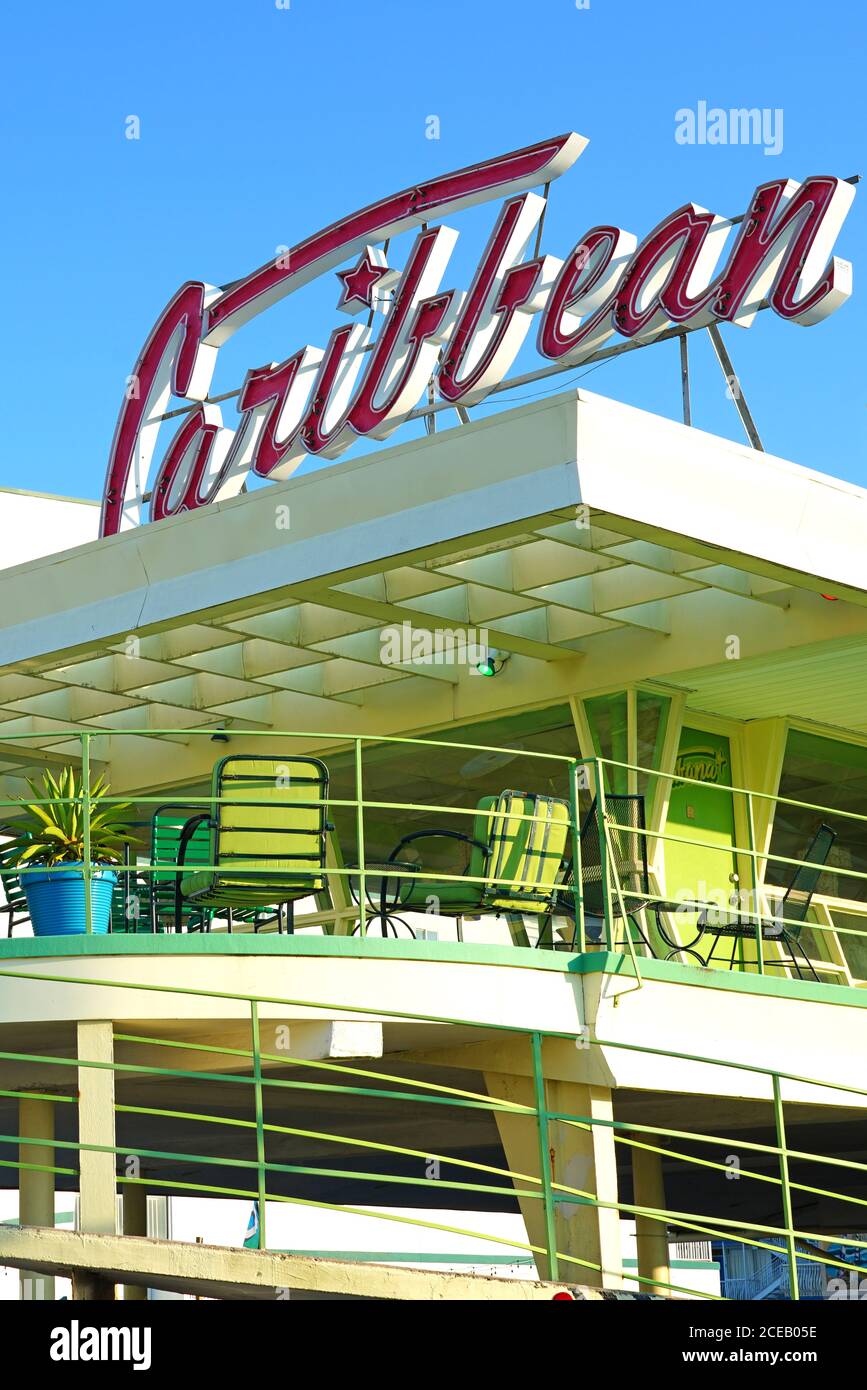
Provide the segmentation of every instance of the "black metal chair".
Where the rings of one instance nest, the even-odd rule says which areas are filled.
[[[660,916],[661,912],[683,910],[684,903],[667,902],[651,892],[649,878],[644,796],[612,793],[605,796],[605,816],[607,824],[608,908],[616,922],[639,938],[651,956],[656,954],[638,916],[646,909],[654,913],[658,932],[666,945],[673,949],[682,949],[666,935]],[[597,798],[594,798],[580,831],[581,878],[586,940],[592,945],[603,944],[606,907],[602,847],[602,828]],[[554,910],[575,916],[572,895],[560,889]],[[617,948],[628,944],[625,936],[612,944]],[[573,934],[572,949],[578,949],[577,929]]]
[[[784,942],[799,978],[804,978],[795,953],[796,948],[815,980],[819,981],[819,976],[801,944],[800,938],[815,891],[837,836],[832,828],[823,823],[818,827],[777,908],[770,920],[761,924],[761,940]],[[700,933],[692,945],[706,932],[713,934],[714,939],[704,963],[709,965],[721,937],[731,938],[733,943],[729,969],[733,969],[739,940],[756,940],[757,924],[754,919],[745,919],[740,913],[729,919],[720,920],[716,909],[706,909],[699,918]]]

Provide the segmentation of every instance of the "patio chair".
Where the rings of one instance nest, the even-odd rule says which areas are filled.
[[[837,836],[832,828],[823,823],[817,829],[803,857],[803,862],[796,868],[781,900],[770,921],[761,923],[762,940],[779,941],[785,944],[799,979],[804,978],[795,953],[797,949],[816,982],[819,976],[801,944],[800,939],[815,890]],[[721,937],[731,938],[733,943],[729,969],[733,969],[739,940],[756,940],[757,926],[755,920],[746,920],[740,914],[721,920],[715,909],[706,909],[700,916],[698,924],[702,931],[714,934],[714,939],[704,963],[709,965]]]
[[[3,872],[0,876],[2,887],[0,894],[0,915],[5,915],[7,923],[7,936],[11,937],[14,927],[30,921],[30,915],[26,897],[18,874]],[[12,845],[0,845],[0,869],[14,868],[17,862],[16,853]]]
[[[111,932],[155,934],[174,930],[176,907],[177,860],[182,829],[201,807],[182,803],[168,803],[157,808],[149,823],[149,864],[144,872],[128,872],[130,864],[129,847],[125,847],[125,872],[119,875],[111,906]],[[226,915],[229,932],[237,924],[252,924],[254,931],[275,920],[282,931],[283,909],[278,907],[234,913],[228,908]],[[185,866],[210,864],[210,829],[203,821],[195,828],[185,853]],[[181,928],[189,932],[210,930],[214,911],[192,904],[182,904]]]
[[[262,913],[273,915],[284,904],[291,930],[294,901],[325,889],[325,849],[327,832],[332,828],[326,820],[328,769],[317,759],[285,756],[233,755],[222,759],[213,770],[211,808],[193,815],[181,826],[177,848],[174,877],[174,927],[180,931],[185,913],[196,911],[227,917],[231,929],[232,921],[244,917],[256,927]],[[212,866],[196,869],[196,863]]]
[[[202,812],[202,806],[168,803],[156,808],[151,821],[150,846],[150,871],[146,874],[149,929],[154,933],[176,928],[176,887],[179,879],[178,860],[182,833],[185,826]],[[206,820],[199,820],[192,832],[185,847],[184,866],[187,873],[210,863],[210,829]],[[183,902],[179,927],[190,931],[209,930],[212,911]]]
[[[623,927],[623,936],[611,943],[617,950],[628,943],[624,932],[629,931],[633,943],[639,939],[652,957],[656,954],[642,925],[639,914],[648,910],[654,914],[659,935],[670,949],[692,954],[703,964],[697,953],[669,939],[659,914],[683,910],[685,903],[668,901],[651,892],[649,878],[644,796],[612,793],[605,796],[605,813],[608,824],[608,909],[617,928]],[[586,940],[592,945],[603,945],[605,906],[598,799],[594,798],[581,828],[580,839],[582,894]],[[570,893],[560,890],[554,909],[574,918],[574,901]],[[572,948],[577,949],[577,930],[573,935]]]
[[[375,867],[373,877],[381,883],[380,906],[371,919],[381,918],[384,936],[388,925],[399,920],[413,936],[412,930],[397,914],[397,910],[426,913],[433,898],[437,903],[437,915],[457,918],[460,939],[462,918],[505,913],[545,915],[550,912],[561,871],[570,829],[569,803],[559,799],[506,789],[497,796],[484,796],[477,804],[470,835],[451,828],[422,829],[408,833],[400,840],[384,863]],[[469,852],[462,876],[443,880],[415,877],[417,873],[437,872],[401,859],[408,846],[431,839],[449,839],[468,847]]]

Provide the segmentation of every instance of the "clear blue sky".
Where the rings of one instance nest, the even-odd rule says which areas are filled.
[[[571,171],[554,185],[543,244],[562,257],[594,222],[616,222],[640,236],[687,199],[724,214],[741,213],[755,185],[772,177],[867,173],[864,134],[865,7],[836,0],[732,0],[723,7],[679,0],[591,0],[587,9],[565,0],[289,0],[114,0],[42,0],[3,8],[0,30],[5,61],[0,105],[3,163],[4,426],[0,448],[0,485],[98,497],[124,380],[157,314],[176,287],[189,277],[224,285],[338,215],[425,178],[571,128],[590,138],[590,146]],[[855,294],[825,323],[807,330],[762,313],[751,330],[728,329],[729,346],[768,451],[865,484],[865,182],[836,247],[855,266]],[[281,359],[308,340],[323,347],[335,322],[337,282],[333,277],[239,331],[219,363],[218,390],[240,384],[245,368]],[[755,146],[682,145],[675,141],[675,112],[703,100],[711,107],[766,107],[783,111],[783,151],[774,157]],[[660,343],[592,372],[587,388],[674,417],[680,409],[677,345]],[[704,335],[695,334],[694,424],[715,432],[743,437]],[[495,212],[495,204],[452,220],[463,231],[453,266],[453,283],[466,286]],[[440,140],[426,139],[426,117],[439,116]],[[127,117],[140,118],[140,140],[126,139]],[[558,377],[537,389],[558,390]]]

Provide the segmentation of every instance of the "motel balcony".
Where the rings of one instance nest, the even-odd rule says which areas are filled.
[[[59,752],[28,751],[29,735],[8,735],[1,817],[2,949],[12,956],[59,946],[81,952],[179,950],[178,938],[255,937],[270,950],[293,951],[315,939],[427,955],[438,950],[543,952],[515,959],[544,961],[554,952],[565,968],[589,969],[601,955],[620,958],[618,969],[633,976],[736,979],[854,989],[867,985],[867,754],[862,746],[788,726],[776,764],[768,756],[781,731],[762,729],[763,746],[750,747],[750,724],[736,737],[718,722],[691,718],[671,695],[642,686],[425,737],[345,736],[334,746],[311,734],[178,730],[70,733]],[[107,855],[45,855],[61,832],[29,848],[42,824],[76,822],[79,846],[94,842],[108,813],[123,833]],[[183,784],[133,785],[173,748],[194,749],[209,775]],[[67,875],[81,883],[79,921],[53,924],[42,881]],[[34,929],[29,906],[46,900]],[[743,776],[751,767],[774,770],[763,778]]]
[[[79,1262],[78,1296],[105,1297],[106,1279],[128,1277],[127,1297],[174,1286],[154,1248],[126,1240],[153,1233],[148,1198],[163,1195],[258,1202],[261,1251],[291,1249],[278,1218],[294,1204],[416,1227],[409,1251],[378,1235],[365,1252],[317,1248],[317,1274],[267,1274],[324,1295],[380,1288],[382,1260],[411,1280],[433,1257],[422,1239],[434,1230],[471,1242],[475,1263],[588,1289],[628,1286],[667,1296],[700,1296],[671,1259],[678,1242],[734,1239],[760,1262],[776,1251],[790,1296],[809,1296],[833,1274],[860,1265],[859,1212],[867,1199],[862,1078],[867,962],[867,769],[862,748],[790,728],[776,763],[713,727],[694,728],[671,694],[640,687],[429,738],[346,736],[337,743],[298,733],[100,732],[69,735],[61,756],[20,752],[16,769],[30,785],[4,799],[3,879],[7,930],[0,944],[2,1172],[21,1193],[21,1227],[0,1232],[0,1261],[52,1275]],[[50,1250],[55,1194],[78,1192],[80,1227],[110,1244]],[[158,787],[148,742],[213,763],[208,777]],[[39,862],[40,824],[103,852],[48,867]],[[735,1211],[725,1176],[733,1152],[744,1168]],[[505,1236],[495,1222],[515,1209],[523,1234]],[[42,1227],[37,1266],[25,1227]],[[106,863],[106,824],[117,838],[113,864]],[[47,909],[38,890],[61,885]],[[366,1273],[355,1285],[342,1263]]]

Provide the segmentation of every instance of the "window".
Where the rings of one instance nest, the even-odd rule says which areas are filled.
[[[836,910],[831,913],[834,926],[842,930],[837,938],[853,979],[867,980],[867,921],[865,917]]]
[[[637,749],[637,762],[639,766],[654,769],[660,768],[663,745],[667,728],[671,704],[670,698],[650,692],[639,690],[636,697]],[[648,805],[648,820],[654,795],[661,779],[639,773],[637,787],[638,792],[646,797]]]
[[[474,808],[481,798],[509,789],[569,799],[569,779],[567,763],[528,756],[532,751],[579,758],[578,742],[570,707],[563,705],[430,733],[429,737],[447,743],[488,746],[483,748],[430,746],[420,743],[363,744],[363,794],[365,802],[385,802],[422,807],[418,810],[366,808],[364,818],[366,858],[371,861],[388,856],[402,836],[417,829],[437,827],[472,834],[472,818],[426,808]],[[330,771],[330,796],[334,802],[355,798],[354,751],[325,756]],[[450,840],[431,840],[424,845],[425,864],[451,872],[461,872],[466,852]],[[348,860],[356,855],[356,808],[332,804],[328,816],[336,823],[342,851]],[[581,792],[578,812],[587,811],[590,794]]]
[[[819,894],[863,902],[867,901],[867,881],[848,877],[833,870],[852,870],[867,874],[867,820],[861,822],[833,814],[833,810],[853,812],[867,817],[867,748],[793,729],[788,736],[779,789],[780,796],[832,809],[831,813],[806,807],[781,804],[776,805],[771,846],[771,853],[801,859],[821,823],[827,823],[838,834],[828,860],[828,870],[821,875],[816,890]],[[766,877],[769,885],[787,885],[795,871],[792,866],[770,862]]]
[[[654,769],[659,769],[671,702],[669,697],[640,689],[633,694],[621,691],[587,699],[583,703],[593,740],[594,751],[599,757],[616,762]],[[649,809],[659,779],[640,773],[631,775],[627,767],[605,767],[605,783],[607,792],[625,794],[631,790],[645,796]],[[634,710],[634,754],[630,759],[630,748],[633,744],[630,734],[630,706]]]
[[[583,701],[593,740],[595,752],[599,757],[621,763],[628,763],[628,698],[625,690]],[[627,793],[628,778],[626,769],[622,767],[606,767],[604,778],[606,790],[613,793]]]

